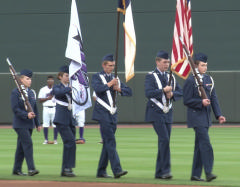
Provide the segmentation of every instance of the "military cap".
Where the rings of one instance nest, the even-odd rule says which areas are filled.
[[[200,61],[205,62],[206,63],[208,58],[207,55],[206,55],[202,53],[197,53],[199,54],[195,54],[194,59],[196,62],[197,60]]]
[[[158,52],[156,57],[162,58],[168,60],[169,60],[169,57],[168,52],[162,50]]]
[[[102,60],[103,61],[114,61],[114,57],[113,54],[108,54],[104,56]]]
[[[59,69],[59,72],[69,73],[69,66],[65,65],[63,67],[62,65]]]
[[[26,76],[30,78],[32,77],[33,73],[31,70],[27,69],[23,69],[22,71],[21,69],[20,75],[22,75]]]

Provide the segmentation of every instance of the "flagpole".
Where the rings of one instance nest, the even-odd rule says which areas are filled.
[[[115,56],[115,73],[114,75],[116,79],[118,75],[118,51],[119,35],[119,29],[120,17],[120,13],[121,12],[117,11],[117,28],[116,41]],[[113,101],[113,107],[115,107],[116,103],[116,99],[117,91],[114,92]]]
[[[171,67],[172,63],[170,66],[169,80],[168,85],[169,86],[171,86],[172,82],[172,71]],[[168,107],[170,103],[170,100],[172,100],[167,98],[166,103],[167,108]]]

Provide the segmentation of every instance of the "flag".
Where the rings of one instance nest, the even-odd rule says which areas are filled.
[[[136,38],[134,26],[133,17],[132,13],[131,0],[119,0],[118,11],[123,13],[125,16],[125,20],[123,24],[125,35],[125,74],[126,82],[127,82],[132,78],[134,77],[134,64],[136,53]]]
[[[68,37],[67,45],[66,49],[65,56],[71,60],[71,62],[69,68],[69,74],[70,84],[72,87],[72,97],[73,103],[72,107],[73,111],[73,115],[76,115],[79,111],[84,110],[92,106],[90,92],[88,75],[87,74],[87,67],[85,61],[85,56],[83,46],[81,31],[77,8],[75,0],[72,0],[71,10],[70,23]]]
[[[190,72],[191,68],[189,64],[186,56],[183,50],[182,45],[179,39],[179,36],[181,36],[189,51],[192,56],[193,54],[193,40],[192,33],[191,12],[191,0],[177,0],[176,13],[176,15],[174,29],[173,41],[171,59],[171,68],[173,72],[182,78],[185,79],[187,78]]]

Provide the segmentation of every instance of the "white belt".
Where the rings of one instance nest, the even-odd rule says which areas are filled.
[[[64,106],[68,107],[68,110],[72,110],[72,104],[70,103],[64,102],[56,99],[56,103],[62,106]]]
[[[67,102],[61,101],[57,99],[56,98],[56,103],[63,106],[67,106],[68,108],[69,104]]]
[[[164,113],[168,113],[171,108],[172,108],[172,103],[169,103],[171,104],[167,107],[164,103],[164,105],[156,99],[154,98],[149,99],[156,104],[159,108],[163,110]]]
[[[117,107],[110,107],[108,104],[98,97],[97,97],[96,101],[109,111],[112,115],[116,113]]]

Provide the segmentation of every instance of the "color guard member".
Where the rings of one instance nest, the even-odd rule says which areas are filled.
[[[73,119],[71,107],[71,101],[72,99],[71,94],[72,90],[69,86],[69,67],[67,66],[62,66],[59,73],[58,74],[58,79],[60,80],[60,84],[54,86],[53,89],[53,95],[55,96],[56,102],[56,111],[54,121],[53,121],[59,133],[60,134],[64,145],[63,150],[63,154],[62,169],[61,176],[70,177],[74,177],[76,176],[73,172],[72,168],[75,168],[76,154],[75,133],[75,127],[73,124]]]
[[[172,74],[172,83],[168,87],[169,75],[166,71],[168,70],[170,63],[169,57],[167,52],[163,51],[159,51],[157,54],[155,61],[156,61],[156,69],[148,74],[145,79],[145,94],[148,99],[146,110],[145,121],[152,123],[155,131],[158,136],[158,153],[157,157],[156,166],[155,179],[171,179],[172,177],[171,171],[170,154],[170,141],[172,118],[173,112],[172,105],[171,101],[175,101],[179,100],[182,96],[182,90]],[[167,105],[167,98],[170,101]]]
[[[93,116],[92,119],[97,121],[100,125],[101,130],[102,134],[103,142],[102,152],[100,158],[97,173],[97,177],[102,178],[107,178],[111,177],[106,172],[108,161],[110,161],[113,174],[115,178],[119,178],[122,176],[127,174],[127,171],[122,170],[119,157],[116,149],[116,145],[115,134],[117,127],[117,108],[113,106],[113,96],[115,91],[121,94],[121,96],[132,96],[132,90],[124,84],[119,82],[121,81],[117,78],[114,78],[112,74],[115,64],[114,58],[112,54],[107,54],[109,55],[104,56],[102,62],[103,71],[100,72],[93,75],[92,80],[92,86],[96,94],[96,100],[93,112]]]
[[[17,142],[17,146],[15,156],[15,161],[13,171],[13,175],[25,176],[26,174],[22,172],[22,164],[25,157],[28,168],[28,176],[34,176],[40,172],[35,168],[33,157],[33,145],[31,136],[34,128],[36,127],[39,132],[41,128],[39,121],[38,111],[36,103],[36,96],[34,91],[30,89],[32,81],[31,76],[32,78],[32,70],[25,69],[20,72],[20,81],[24,86],[27,92],[28,98],[34,112],[27,112],[25,106],[24,102],[18,88],[14,89],[11,94],[11,107],[14,115],[13,122],[13,127],[16,132],[18,136]]]
[[[192,169],[191,180],[196,181],[205,181],[201,177],[202,172],[202,168],[204,168],[206,176],[206,180],[209,182],[218,177],[212,173],[213,163],[214,158],[213,151],[208,132],[209,128],[211,125],[211,117],[210,112],[212,108],[216,118],[220,124],[225,122],[226,120],[224,116],[222,116],[218,100],[214,86],[214,82],[211,76],[206,74],[207,68],[207,55],[201,53],[195,54],[195,59],[196,71],[199,72],[199,76],[203,83],[203,87],[209,99],[202,99],[199,94],[198,86],[196,83],[195,79],[191,74],[185,82],[183,90],[184,105],[188,106],[187,107],[187,124],[189,128],[193,128],[195,132],[195,143],[193,163]]]

